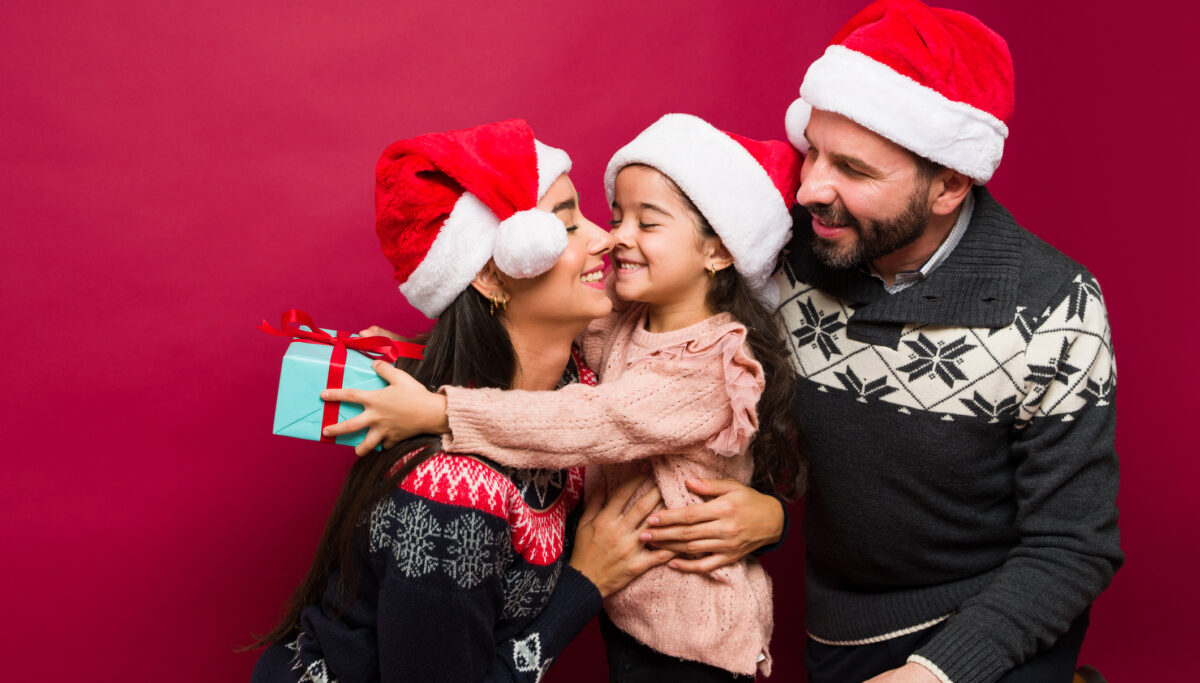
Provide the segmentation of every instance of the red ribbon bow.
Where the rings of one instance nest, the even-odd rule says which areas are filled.
[[[423,345],[406,342],[399,342],[383,336],[353,337],[348,332],[338,331],[332,335],[318,327],[309,315],[297,309],[291,309],[282,314],[280,329],[273,328],[264,320],[258,327],[261,331],[277,336],[293,338],[297,341],[333,346],[327,380],[327,389],[342,388],[348,348],[367,356],[393,364],[401,357],[423,359]],[[324,404],[321,442],[334,443],[335,437],[326,437],[323,432],[324,428],[337,422],[340,402],[331,401]]]

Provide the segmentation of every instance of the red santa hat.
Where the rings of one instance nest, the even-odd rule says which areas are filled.
[[[530,278],[544,273],[554,265],[568,243],[565,226],[554,214],[534,208],[553,182],[572,167],[567,153],[537,141],[526,121],[514,119],[463,130],[428,134],[394,143],[385,150],[376,168],[376,227],[381,246],[408,301],[428,317],[437,317],[473,280],[490,258],[504,274],[518,278]]]
[[[789,140],[803,152],[809,148],[804,136],[812,108],[838,113],[921,156],[965,174],[979,184],[986,183],[1000,163],[1014,104],[1012,59],[1005,41],[973,16],[958,11],[929,7],[916,0],[878,0],[859,12],[836,35],[824,54],[811,65],[800,89],[800,97],[787,109],[786,124]]]
[[[614,197],[616,178],[621,169],[630,164],[646,164],[665,174],[691,199],[733,257],[735,268],[752,290],[767,304],[778,303],[779,291],[771,277],[776,267],[779,253],[791,236],[792,220],[789,213],[798,187],[801,158],[791,146],[781,141],[757,141],[721,131],[698,117],[685,114],[667,114],[646,129],[628,144],[616,152],[608,164],[604,178],[607,197],[610,205]]]

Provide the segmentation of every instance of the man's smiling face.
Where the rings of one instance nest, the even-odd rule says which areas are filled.
[[[802,169],[797,201],[810,211],[815,235],[813,249],[821,260],[831,267],[846,268],[861,265],[909,245],[923,234],[930,221],[932,172],[914,154],[839,114],[814,109],[805,132],[810,147]]]

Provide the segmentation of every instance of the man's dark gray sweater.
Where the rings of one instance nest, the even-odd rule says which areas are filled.
[[[1083,268],[1024,229],[981,187],[976,187],[974,213],[961,243],[927,279],[889,296],[880,281],[857,269],[833,270],[821,265],[811,250],[812,231],[802,210],[796,216],[796,237],[778,280],[783,292],[781,310],[802,384],[798,421],[812,462],[804,525],[807,547],[807,627],[812,636],[827,643],[854,644],[880,641],[944,619],[945,627],[913,657],[955,683],[988,683],[1055,640],[1108,584],[1122,561],[1117,524],[1118,463],[1114,447],[1115,369],[1106,311],[1096,280]]]

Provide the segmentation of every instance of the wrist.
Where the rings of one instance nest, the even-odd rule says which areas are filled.
[[[422,425],[422,432],[433,434],[446,434],[450,432],[447,414],[447,400],[444,394],[437,393],[430,393],[425,418]]]

